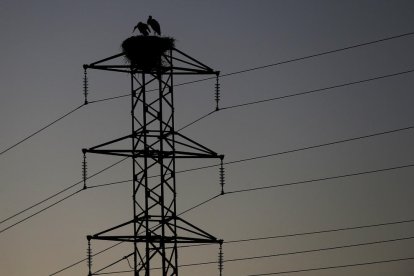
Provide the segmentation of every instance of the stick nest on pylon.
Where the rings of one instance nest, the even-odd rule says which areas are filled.
[[[123,52],[124,52],[128,62],[133,66],[139,69],[146,71],[150,71],[160,69],[163,65],[163,61],[162,57],[165,52],[172,49],[174,46],[175,39],[169,37],[149,36],[133,36],[123,41],[122,46]]]

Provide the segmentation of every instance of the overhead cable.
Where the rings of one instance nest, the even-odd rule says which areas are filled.
[[[271,275],[288,274],[302,272],[318,271],[323,270],[328,270],[344,268],[350,267],[363,266],[378,264],[390,263],[395,262],[400,262],[405,261],[414,260],[414,257],[409,257],[405,258],[391,259],[377,261],[358,263],[349,264],[333,266],[329,266],[313,268],[304,269],[296,270],[283,271],[266,273],[254,274],[250,274],[247,276],[260,276]]]
[[[28,211],[45,202],[52,199],[59,195],[76,186],[84,182],[81,180],[71,185],[48,197],[12,215],[0,221],[0,225],[13,218]],[[86,179],[90,179],[97,175],[102,173],[107,170],[117,165],[127,159],[128,158],[124,158],[102,169],[88,177]],[[52,205],[46,208],[42,211],[37,212],[36,214],[38,214],[57,204],[52,204]],[[22,222],[34,216],[35,215],[32,215],[28,217],[20,221]],[[66,197],[65,199],[66,199],[70,197]],[[9,226],[7,229],[10,228]]]
[[[313,249],[306,250],[272,254],[256,256],[252,256],[239,258],[227,259],[223,260],[223,262],[237,262],[242,261],[262,259],[293,255],[305,254],[319,252],[335,250],[341,249],[358,247],[371,245],[375,245],[387,243],[404,241],[414,239],[414,235],[409,237],[405,237],[385,240],[381,240],[369,242],[351,244],[339,246],[328,247]],[[179,267],[186,267],[199,266],[204,265],[217,264],[217,260],[211,261],[192,263],[179,265]],[[98,273],[94,273],[94,275],[99,275],[130,272],[132,271],[114,271],[112,272]],[[161,269],[161,267],[155,267],[150,270],[154,270]],[[104,271],[101,268],[98,272]],[[256,274],[259,275],[268,275],[266,274]],[[106,268],[110,266],[104,267]],[[120,260],[116,261],[119,262]]]
[[[0,152],[0,155],[2,155],[12,149],[41,132],[46,129],[55,124],[84,106],[84,104],[81,105],[76,107],[70,111],[61,116],[52,122],[48,124],[31,134],[14,144],[5,149]]]
[[[307,95],[315,93],[326,92],[333,89],[364,83],[375,81],[388,78],[399,76],[407,74],[414,72],[414,68],[409,70],[407,70],[389,74],[383,75],[378,76],[365,79],[354,81],[344,83],[325,87],[321,88],[304,91],[271,98],[261,100],[257,100],[228,106],[222,107],[220,109],[211,111],[204,115],[185,125],[178,129],[178,132],[208,117],[213,114],[222,110],[226,110],[238,108],[252,105],[259,104],[272,101],[276,101],[294,97]]]

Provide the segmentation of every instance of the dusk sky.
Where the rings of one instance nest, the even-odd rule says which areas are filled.
[[[128,97],[88,104],[16,146],[12,146],[70,111],[83,104],[83,65],[120,53],[122,41],[132,35],[133,26],[151,15],[160,22],[163,35],[175,38],[175,47],[222,73],[220,110],[182,130],[185,135],[225,156],[225,194],[184,214],[184,218],[224,241],[224,276],[258,275],[303,270],[283,275],[323,276],[327,275],[414,276],[414,107],[414,1],[357,0],[227,1],[164,1],[54,0],[34,1],[2,0],[0,4],[0,127],[0,276],[50,275],[85,258],[87,246],[86,236],[132,219],[131,182],[85,190],[26,220],[31,215],[81,189],[82,165],[82,150],[130,133],[130,102]],[[175,124],[178,129],[215,109],[214,94],[214,79],[175,87]],[[220,193],[218,166],[177,174],[177,210],[182,212]],[[88,70],[89,101],[129,94],[129,78],[126,74]],[[218,260],[218,245],[181,248],[178,253],[180,266]],[[88,180],[90,186],[132,179],[130,159]],[[97,270],[132,252],[132,244],[121,244],[93,258],[93,268]],[[122,158],[90,154],[88,158],[88,174],[92,175]],[[182,266],[178,275],[218,275],[217,264]],[[217,160],[177,160],[177,171],[217,164]],[[88,275],[86,261],[53,275]],[[75,186],[32,209],[15,216],[21,211],[72,185]],[[374,225],[385,224],[380,226],[306,235],[302,233]],[[97,252],[115,244],[108,241],[93,241],[93,251]],[[175,76],[175,84],[197,80],[204,76]],[[105,272],[129,270],[128,262],[124,261]],[[322,55],[316,55],[373,41],[379,42]],[[319,270],[314,269],[377,262],[377,264]],[[228,242],[285,235],[293,236],[241,242]],[[331,89],[323,88],[364,81]],[[272,100],[248,105],[244,104],[268,99]],[[359,137],[365,137],[339,143],[332,143]],[[241,71],[273,64],[256,70]],[[274,99],[293,94],[300,94],[292,97]],[[268,256],[294,252],[298,254]],[[275,186],[298,182],[294,185]]]

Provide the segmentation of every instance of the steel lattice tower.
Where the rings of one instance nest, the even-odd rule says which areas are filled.
[[[178,216],[176,206],[176,160],[182,158],[218,158],[222,160],[223,156],[179,133],[175,130],[174,113],[174,75],[214,75],[218,76],[219,72],[215,71],[192,57],[173,47],[162,55],[160,65],[150,70],[140,69],[132,64],[125,64],[125,54],[121,53],[84,66],[85,72],[88,68],[129,74],[131,90],[131,133],[120,138],[83,150],[84,154],[91,153],[129,157],[132,161],[133,187],[133,214],[132,219],[88,237],[89,246],[91,240],[103,240],[128,242],[133,244],[133,253],[127,256],[133,256],[133,271],[135,276],[142,275],[149,276],[151,270],[157,267],[161,269],[162,273],[156,275],[171,276],[178,275],[178,245],[184,243],[222,243],[218,239]],[[89,248],[89,275],[93,275],[91,267],[91,253]],[[118,233],[125,233],[127,228],[128,235]]]

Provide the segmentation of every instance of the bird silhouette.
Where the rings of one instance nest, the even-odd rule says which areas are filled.
[[[147,24],[151,27],[155,34],[161,35],[161,30],[159,22],[153,18],[151,17],[153,16],[149,16],[148,21],[147,19]]]
[[[147,36],[149,35],[150,29],[147,24],[140,22],[134,27],[133,32],[137,29],[139,30],[142,35]]]

